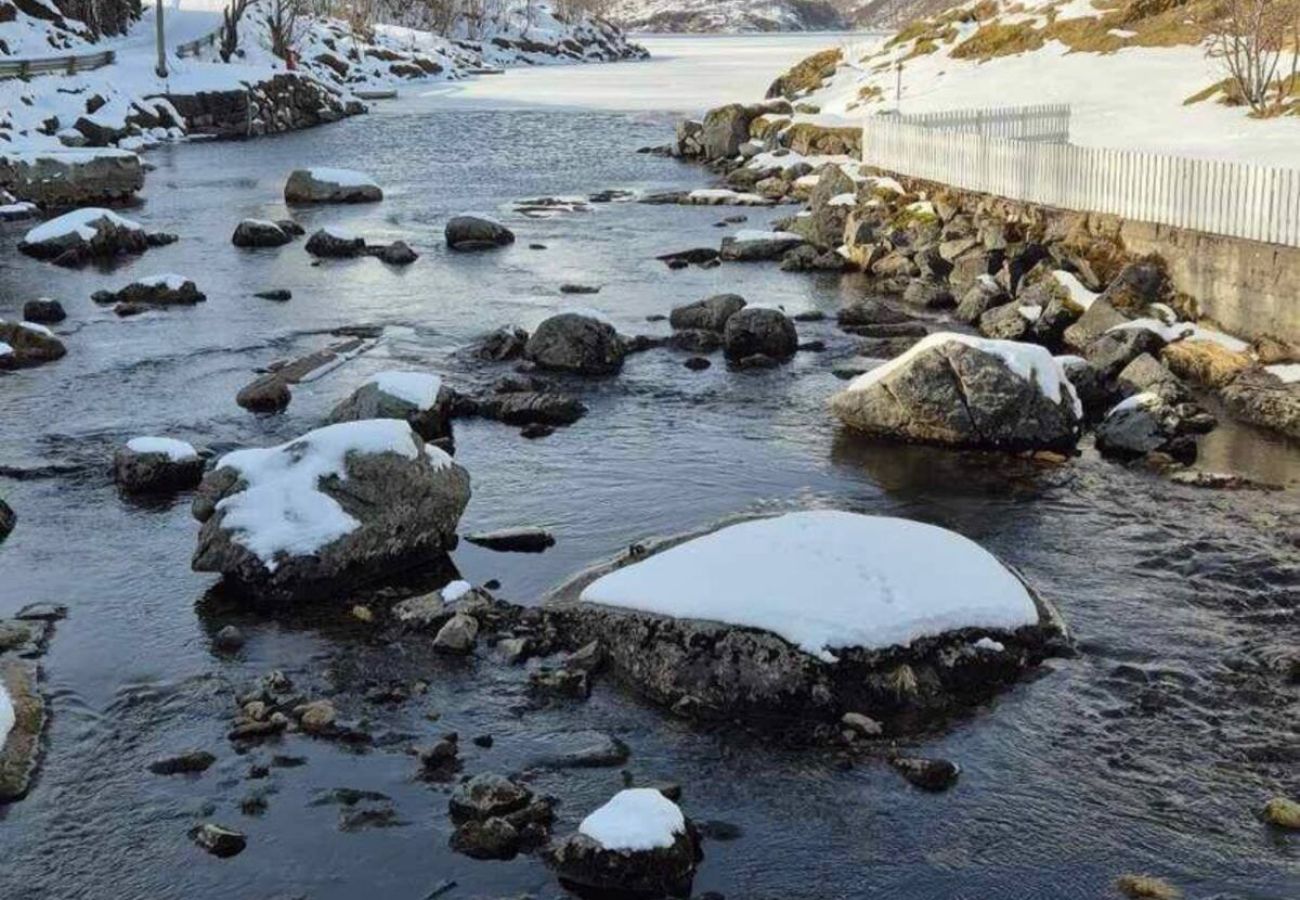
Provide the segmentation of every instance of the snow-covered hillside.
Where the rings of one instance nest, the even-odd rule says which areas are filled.
[[[1294,168],[1300,143],[1300,115],[1255,119],[1245,107],[1225,105],[1222,92],[1213,90],[1226,76],[1219,63],[1207,57],[1204,42],[1215,3],[1211,0],[972,0],[948,11],[910,23],[891,38],[832,47],[790,71],[773,86],[773,92],[797,101],[798,119],[826,125],[845,125],[895,109],[901,63],[901,97],[896,104],[904,115],[944,110],[1059,103],[1073,106],[1071,142],[1086,146],[1121,147],[1193,157],[1250,161]]]
[[[616,0],[611,10],[611,17],[629,31],[638,32],[730,33],[796,31],[840,30],[846,27],[845,18],[836,6],[824,0]]]

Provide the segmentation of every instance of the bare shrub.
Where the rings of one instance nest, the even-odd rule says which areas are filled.
[[[1281,111],[1300,68],[1300,0],[1224,0],[1222,18],[1213,25],[1207,45],[1209,55],[1224,67],[1237,92],[1257,116],[1269,116]]]

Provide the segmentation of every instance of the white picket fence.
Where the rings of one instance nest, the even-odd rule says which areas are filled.
[[[983,137],[1058,144],[1068,143],[1071,123],[1071,106],[1064,104],[945,111],[896,117],[893,121],[939,131],[952,132]]]
[[[867,121],[863,137],[863,162],[884,170],[968,190],[1058,208],[1115,215],[1127,219],[1276,244],[1300,246],[1300,170],[1191,159],[1151,153],[990,136],[971,127],[947,130],[883,115]]]

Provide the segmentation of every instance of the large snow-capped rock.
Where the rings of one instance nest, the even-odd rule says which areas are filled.
[[[847,389],[831,398],[831,410],[844,424],[865,434],[902,440],[955,446],[1014,450],[1075,447],[1084,410],[1059,361],[1041,346],[980,338],[954,333],[938,333],[925,338],[907,352],[854,380]]]
[[[107,209],[91,207],[72,211],[50,220],[28,231],[18,246],[20,252],[38,259],[49,260],[62,265],[77,265],[92,259],[108,259],[122,255],[142,253],[151,246],[167,242],[166,237],[160,235],[150,236],[139,224]]]
[[[584,888],[650,896],[684,896],[689,893],[696,867],[702,856],[697,833],[677,805],[654,788],[627,788],[582,820],[576,833],[569,836],[550,851],[547,858],[562,880]]]
[[[39,365],[59,359],[66,354],[66,347],[46,326],[31,322],[8,322],[0,319],[0,370],[24,368]]]
[[[845,18],[835,6],[822,0],[617,0],[610,13],[613,20],[633,32],[737,33],[838,30],[845,28]]]
[[[469,474],[444,452],[425,443],[404,420],[373,419],[329,425],[273,448],[240,450],[223,456],[201,484],[192,511],[202,525],[192,563],[194,570],[220,572],[239,586],[270,595],[294,594],[305,588],[343,588],[354,578],[378,573],[389,574],[432,560],[455,545],[455,529],[470,496]]]
[[[703,535],[669,540],[578,576],[551,595],[549,609],[573,643],[600,639],[616,672],[640,694],[683,715],[714,718],[753,714],[755,721],[794,719],[834,720],[847,711],[863,712],[900,732],[984,698],[1050,653],[1065,633],[1053,609],[987,551],[960,535],[920,522],[834,511],[808,511],[730,524]],[[994,655],[975,651],[971,644],[987,636],[1005,649]]]
[[[330,423],[370,419],[399,419],[407,422],[426,440],[435,440],[451,436],[450,418],[452,395],[443,385],[441,377],[437,373],[406,371],[384,371],[373,376],[350,396],[338,404],[330,414]]]

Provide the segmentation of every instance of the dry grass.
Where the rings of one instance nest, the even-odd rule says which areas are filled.
[[[1044,32],[1027,22],[1011,25],[995,22],[982,26],[975,34],[952,51],[951,56],[956,59],[970,59],[982,61],[1041,49],[1045,42]]]
[[[832,73],[842,60],[842,54],[840,48],[831,48],[812,55],[798,63],[776,80],[770,87],[767,94],[769,98],[781,96],[791,99],[802,93],[820,88],[828,75]]]

